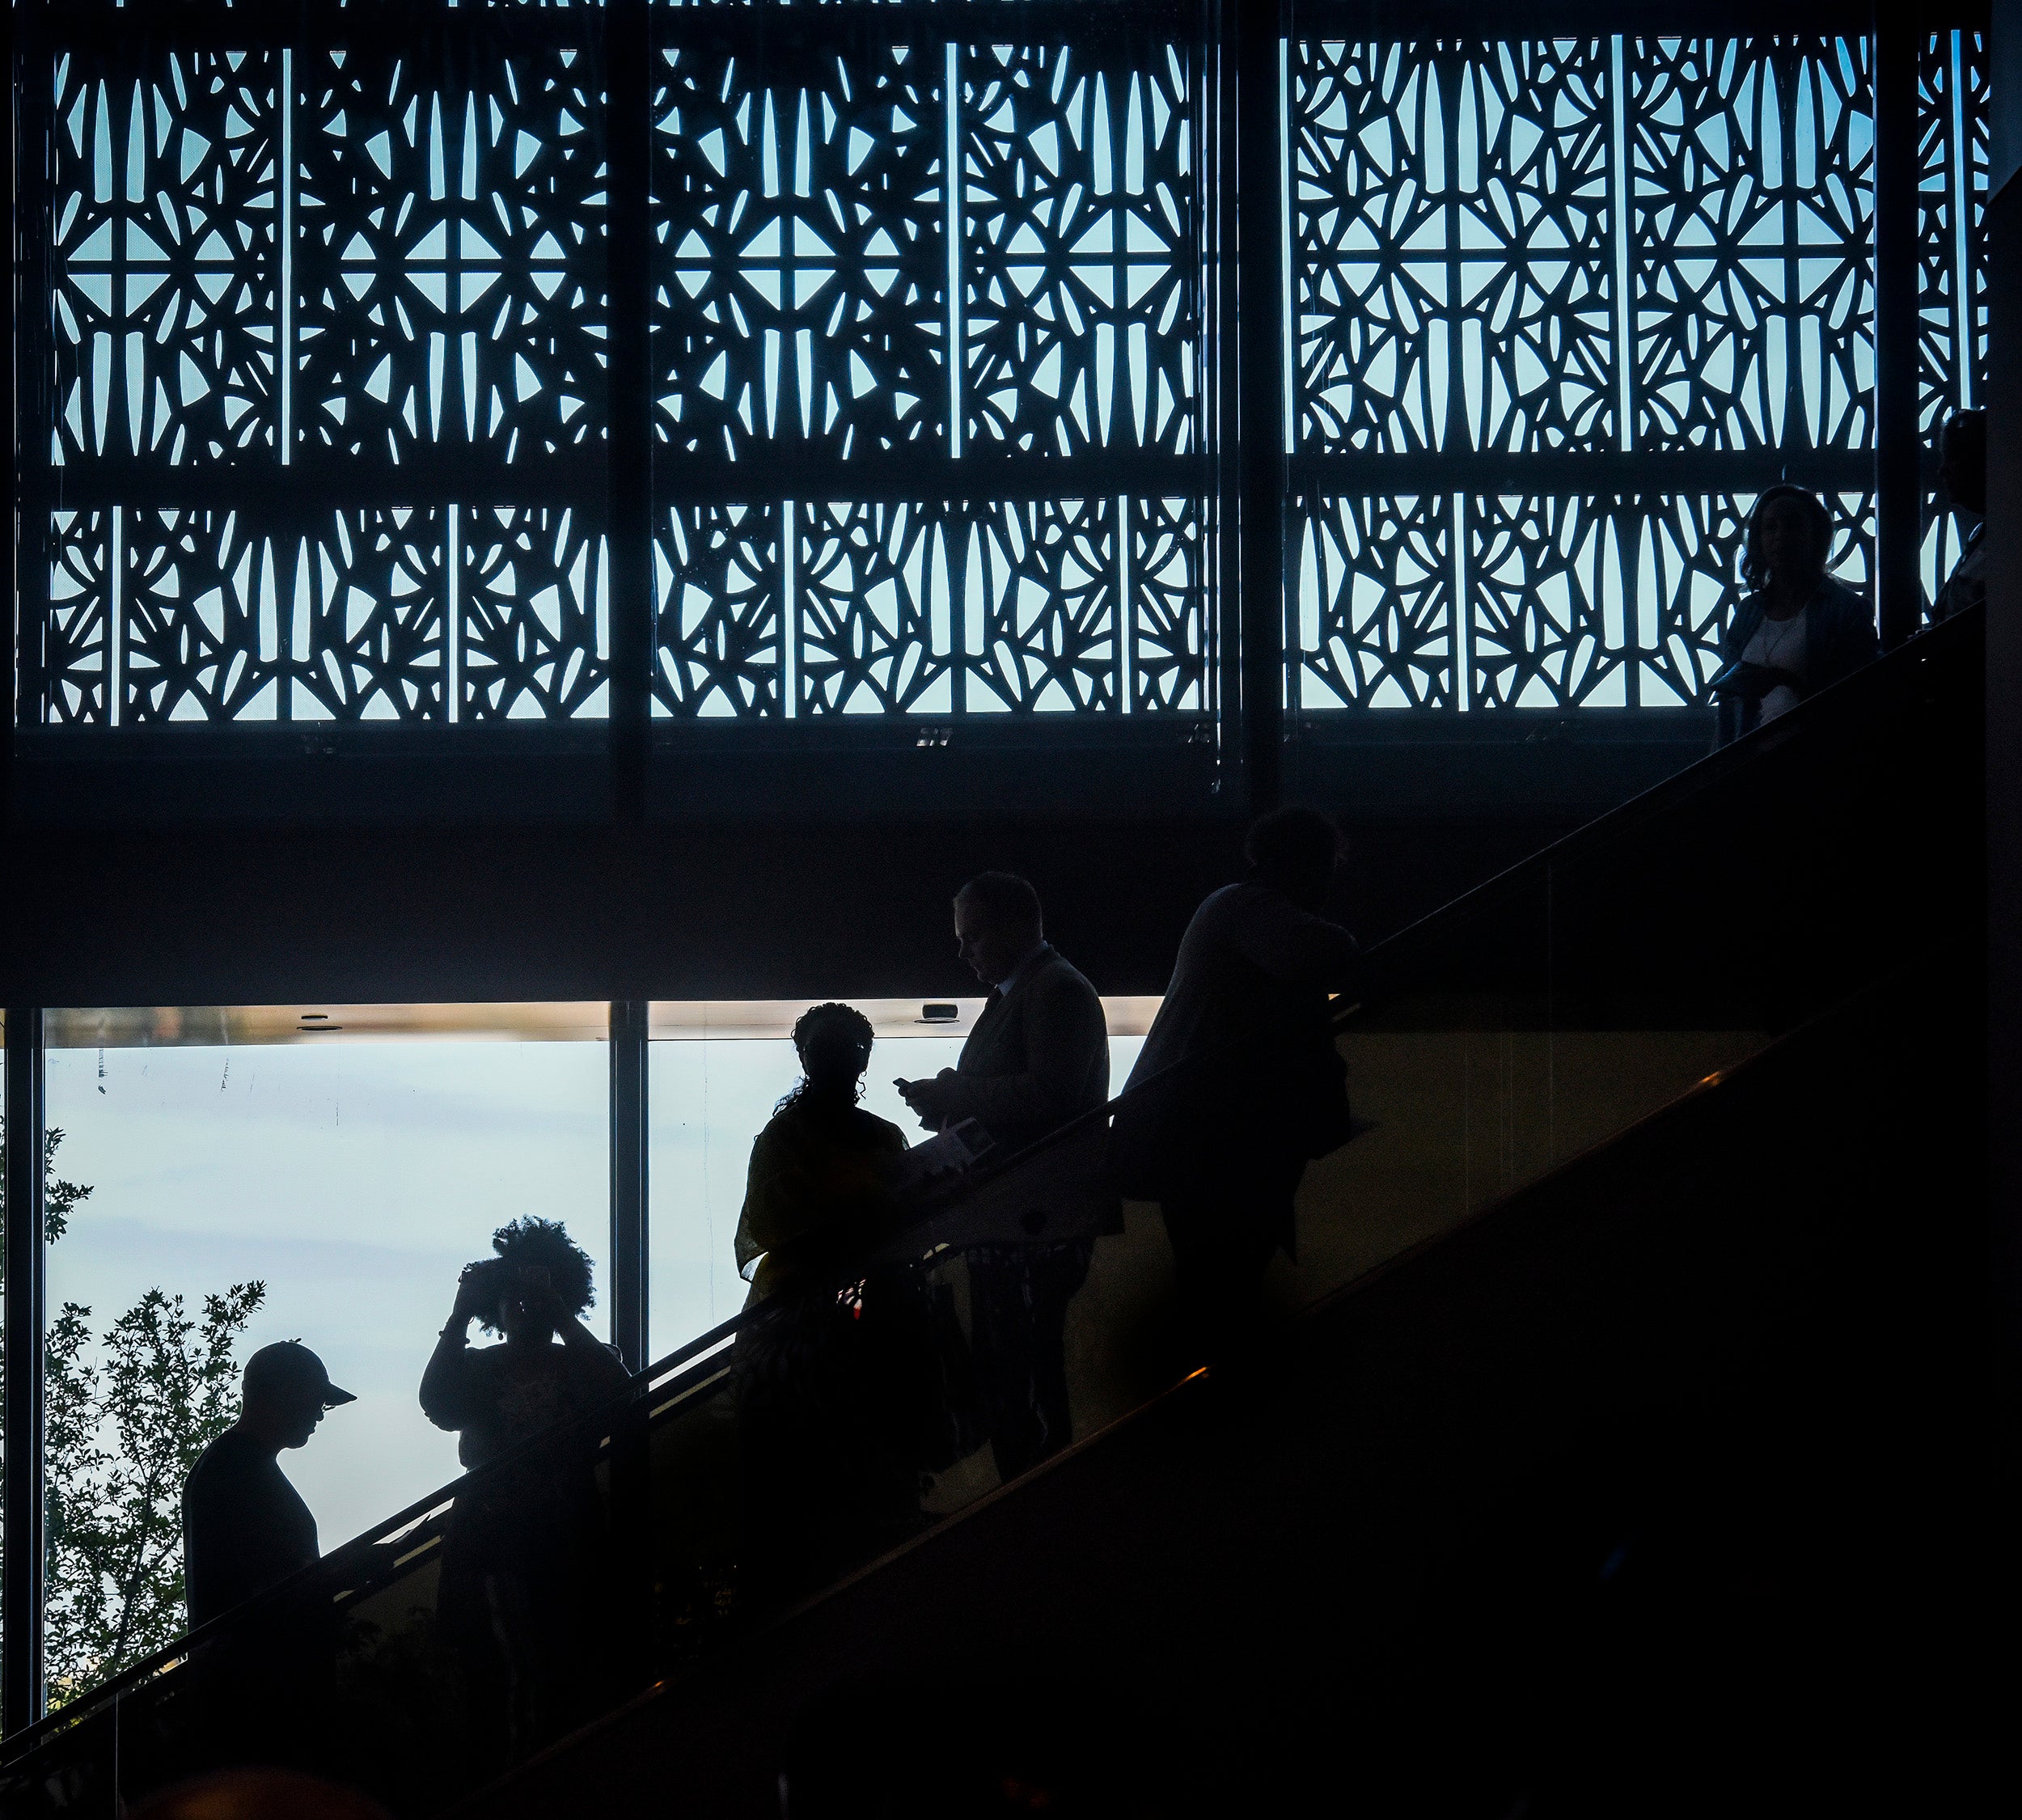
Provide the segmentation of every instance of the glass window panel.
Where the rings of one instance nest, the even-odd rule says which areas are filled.
[[[800,1074],[789,1034],[793,1022],[812,1001],[654,1004],[649,1060],[649,1352],[658,1359],[740,1311],[749,1289],[738,1273],[733,1249],[752,1142]],[[960,1015],[953,1025],[924,1024],[917,1001],[857,1001],[878,1033],[861,1104],[919,1141],[925,1136],[891,1084],[895,1077],[917,1078],[954,1065],[982,1000],[956,1001]],[[1157,1000],[1106,999],[1110,1037],[1110,1091],[1119,1090],[1138,1055]]]
[[[49,1253],[48,1306],[54,1334],[69,1303],[87,1310],[79,1365],[105,1365],[112,1327],[158,1289],[201,1323],[207,1298],[256,1281],[264,1290],[234,1342],[227,1408],[236,1412],[236,1368],[260,1345],[300,1338],[358,1402],[331,1412],[311,1441],[281,1462],[315,1514],[325,1551],[458,1475],[455,1437],[433,1428],[418,1407],[417,1386],[466,1262],[489,1255],[493,1230],[523,1214],[561,1220],[594,1259],[598,1294],[592,1331],[608,1333],[608,1069],[603,1005],[578,1007],[337,1007],[299,1022],[295,1009],[55,1012],[48,1058],[49,1125],[58,1132],[50,1177],[87,1189]],[[95,1678],[95,1634],[53,1589],[50,1672]],[[171,1613],[137,1636],[129,1660],[181,1629],[180,1598]],[[99,1422],[99,1446],[120,1452],[115,1424]],[[163,1543],[171,1572],[180,1554],[172,1534]]]

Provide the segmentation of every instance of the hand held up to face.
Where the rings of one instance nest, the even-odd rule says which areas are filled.
[[[531,1268],[521,1272],[521,1282],[510,1292],[521,1321],[531,1330],[551,1335],[563,1329],[571,1317],[544,1270]]]
[[[493,1298],[497,1289],[494,1260],[487,1259],[467,1264],[460,1273],[451,1316],[452,1321],[466,1321],[476,1318],[489,1318],[497,1312]]]

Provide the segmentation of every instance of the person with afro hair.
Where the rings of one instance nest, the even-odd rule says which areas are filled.
[[[480,1471],[538,1436],[614,1398],[629,1381],[619,1356],[592,1334],[580,1317],[594,1302],[590,1260],[560,1223],[529,1216],[497,1229],[492,1257],[464,1268],[452,1310],[421,1382],[421,1406],[434,1426],[458,1433],[459,1460],[476,1477],[459,1494],[446,1532],[437,1615],[441,1630],[463,1659],[472,1690],[478,1754],[518,1760],[586,1713],[602,1650],[595,1630],[607,1598],[603,1526],[594,1475],[597,1435],[571,1433],[488,1472]],[[473,1348],[467,1331],[473,1319],[503,1344]]]

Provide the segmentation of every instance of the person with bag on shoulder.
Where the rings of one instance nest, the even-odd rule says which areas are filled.
[[[1220,1354],[1254,1324],[1263,1272],[1275,1251],[1297,1259],[1293,1198],[1308,1162],[1335,1150],[1352,1135],[1344,1065],[1335,1043],[1329,993],[1347,987],[1359,970],[1360,950],[1352,934],[1322,914],[1342,854],[1339,830],[1317,811],[1288,807],[1258,819],[1246,838],[1249,878],[1213,892],[1197,909],[1182,941],[1167,991],[1120,1102],[1111,1132],[1111,1168],[1123,1195],[1159,1202],[1174,1257],[1182,1309],[1192,1344]]]

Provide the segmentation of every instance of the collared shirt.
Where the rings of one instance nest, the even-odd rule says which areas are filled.
[[[1051,951],[1050,945],[1043,939],[1033,946],[1018,961],[996,988],[1000,997],[1008,998],[1020,982],[1041,959]]]

